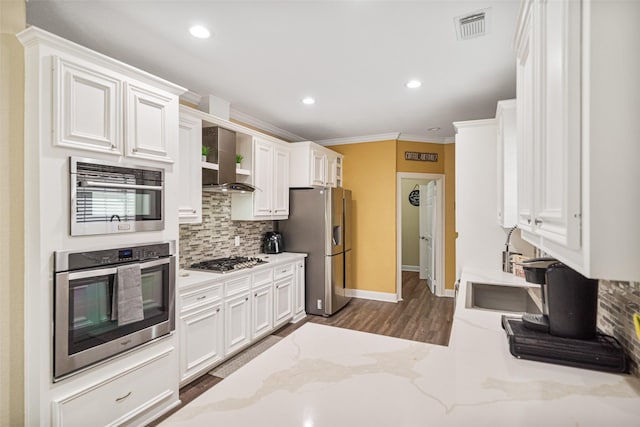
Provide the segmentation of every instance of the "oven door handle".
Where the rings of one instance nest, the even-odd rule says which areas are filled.
[[[75,280],[117,274],[117,267],[111,267],[109,268],[95,269],[79,271],[72,272],[68,273],[68,280]],[[170,263],[170,259],[174,257],[172,256],[168,257],[140,263],[141,270],[153,267]]]
[[[143,190],[161,190],[164,188],[161,186],[139,185],[131,184],[107,183],[99,182],[97,181],[81,180],[78,182],[80,187],[85,187],[108,188]]]

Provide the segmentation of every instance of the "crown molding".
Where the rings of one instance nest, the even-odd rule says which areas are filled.
[[[437,144],[445,144],[453,142],[455,138],[449,137],[433,137],[423,136],[412,134],[400,133],[398,139],[403,141],[414,142],[430,143]]]
[[[444,143],[444,144],[448,144],[455,143],[455,137],[446,137]]]
[[[315,141],[314,142],[320,145],[325,146],[341,145],[383,141],[390,140],[397,140],[400,134],[399,132],[395,132],[391,133],[379,134],[373,135],[357,136],[351,137],[330,139]]]
[[[484,126],[491,125],[495,125],[497,120],[493,118],[491,119],[473,120],[465,121],[453,122],[453,125],[456,132],[457,133],[459,129],[470,127]]]
[[[188,91],[183,94],[179,97],[184,101],[190,103],[190,104],[198,106],[199,105],[202,98],[202,96],[196,93],[191,91]]]
[[[233,108],[230,108],[230,118],[255,127],[263,131],[274,135],[291,142],[304,141],[308,139],[287,131],[269,123],[256,118]]]

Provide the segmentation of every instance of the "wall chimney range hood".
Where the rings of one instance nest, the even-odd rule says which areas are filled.
[[[218,164],[218,170],[202,169],[202,183],[204,188],[212,191],[223,192],[252,192],[256,189],[249,184],[237,182],[236,173],[236,133],[232,131],[219,127],[202,128],[203,135],[202,142],[203,146],[208,147],[209,151],[207,161]]]

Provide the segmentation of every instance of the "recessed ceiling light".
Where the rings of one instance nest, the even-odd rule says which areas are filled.
[[[197,38],[200,38],[205,39],[210,37],[210,32],[204,27],[200,25],[195,25],[190,28],[189,31],[191,35]]]
[[[427,131],[436,131],[440,130],[440,127],[430,127],[432,128],[428,128]]]
[[[406,83],[406,87],[408,88],[415,89],[413,88],[418,88],[423,84],[418,80],[412,80]]]
[[[305,105],[310,105],[315,104],[315,99],[311,97],[306,97],[302,99],[302,103],[307,104]]]

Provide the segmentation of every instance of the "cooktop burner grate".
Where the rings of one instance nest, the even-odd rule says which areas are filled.
[[[232,257],[212,259],[213,260],[207,260],[193,264],[189,267],[192,269],[212,271],[224,273],[225,272],[237,270],[245,268],[250,268],[256,265],[268,262],[259,258],[251,257],[232,256]]]

